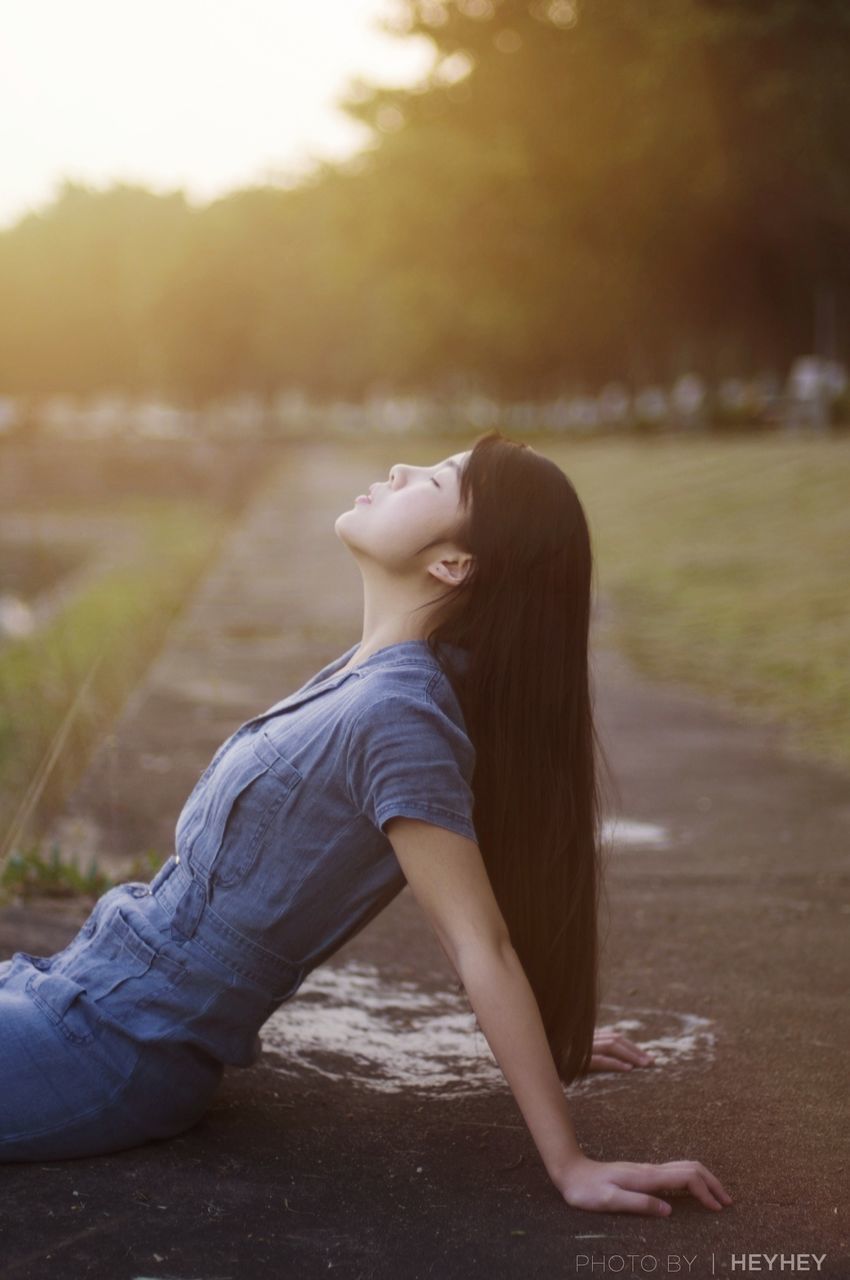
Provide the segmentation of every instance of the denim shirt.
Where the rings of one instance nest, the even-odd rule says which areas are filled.
[[[425,641],[406,641],[383,647],[357,666],[340,672],[359,646],[354,645],[289,696],[244,723],[219,747],[183,806],[176,825],[175,852],[147,885],[131,883],[108,890],[54,970],[54,1010],[63,1013],[75,994],[61,985],[63,977],[83,985],[100,1012],[140,1039],[182,1041],[233,1065],[250,1065],[260,1055],[259,1027],[282,1002],[292,997],[309,971],[336,951],[398,894],[407,882],[384,828],[392,816],[416,817],[475,840],[471,784],[475,755],[453,687]],[[50,1000],[50,973],[43,973],[41,996]],[[462,666],[467,654],[450,645],[451,658]]]

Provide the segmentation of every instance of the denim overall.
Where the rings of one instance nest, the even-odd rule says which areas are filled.
[[[174,852],[149,883],[122,883],[105,892],[67,948],[47,958],[18,952],[0,965],[0,1161],[51,1159],[117,1150],[188,1129],[206,1112],[227,1064],[244,1067],[256,1062],[261,1052],[259,1028],[296,991],[308,973],[364,927],[407,883],[383,827],[393,815],[420,818],[475,840],[471,783],[475,756],[451,682],[424,641],[405,641],[382,648],[353,669],[337,674],[358,648],[355,644],[291,695],[243,724],[220,746],[186,801],[177,821]],[[462,667],[466,651],[449,645],[450,658]]]

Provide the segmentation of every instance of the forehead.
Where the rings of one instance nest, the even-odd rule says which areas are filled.
[[[458,468],[462,469],[465,465],[471,453],[471,449],[448,456],[436,465],[443,466],[452,465]]]

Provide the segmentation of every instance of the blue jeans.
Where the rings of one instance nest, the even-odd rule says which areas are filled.
[[[113,1152],[180,1133],[201,1120],[221,1080],[224,1064],[192,1045],[162,1037],[144,1039],[129,1033],[127,1026],[145,1029],[142,1021],[118,1017],[120,1000],[150,1007],[150,994],[143,998],[130,964],[117,965],[113,947],[118,926],[111,924],[102,898],[91,919],[104,921],[98,946],[90,941],[93,931],[85,925],[68,947],[50,958],[19,952],[0,964],[0,1162],[62,1159]],[[149,994],[169,976],[163,965],[155,980],[146,979]]]

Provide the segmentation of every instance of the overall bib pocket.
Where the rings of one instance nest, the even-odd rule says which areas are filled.
[[[240,728],[219,746],[188,796],[178,817],[175,830],[175,844],[178,849],[193,838],[198,821],[199,815],[202,811],[201,798],[209,783],[221,759],[242,734],[244,730]]]
[[[240,741],[220,762],[215,775],[198,800],[198,818],[188,852],[188,863],[205,868],[217,884],[226,887],[237,883],[245,877],[253,865],[273,820],[302,779],[301,771],[282,755],[264,730]]]

